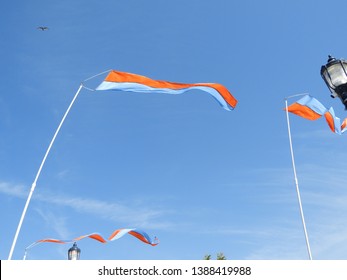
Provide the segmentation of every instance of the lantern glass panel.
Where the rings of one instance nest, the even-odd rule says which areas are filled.
[[[342,63],[336,63],[327,67],[327,71],[326,70],[323,74],[328,82],[332,88],[335,88],[343,84],[346,84],[347,82],[347,78],[346,73],[344,67],[347,64],[344,62],[340,62]],[[330,79],[329,78],[327,75],[327,72],[329,73]]]
[[[71,260],[79,260],[80,258],[80,254],[81,250],[78,248],[76,243],[74,243],[72,247],[68,250],[68,259]]]
[[[69,259],[72,260],[78,260],[78,254],[77,250],[74,250],[70,251],[70,254]]]

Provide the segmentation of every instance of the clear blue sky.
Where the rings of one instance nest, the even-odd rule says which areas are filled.
[[[69,239],[97,231],[106,238],[117,228],[139,228],[160,239],[159,246],[151,247],[130,236],[105,244],[87,238],[79,242],[83,259],[201,259],[206,254],[224,253],[228,259],[307,259],[306,245],[301,222],[292,169],[283,98],[294,94],[308,92],[328,107],[333,106],[338,117],[345,118],[347,114],[339,100],[332,99],[319,73],[329,54],[339,58],[347,57],[345,16],[338,12],[347,10],[347,2],[342,0],[323,1],[293,0],[241,1],[219,0],[208,1],[188,0],[164,1],[157,0],[101,1],[12,1],[1,2],[0,34],[1,78],[0,113],[0,209],[1,213],[0,242],[0,259],[7,259],[13,239],[29,190],[51,138],[81,81],[105,70],[112,69],[140,74],[156,79],[187,83],[204,82],[220,83],[227,87],[240,102],[233,112],[224,111],[210,95],[196,90],[177,96],[154,94],[82,91],[59,134],[43,169],[19,236],[13,259],[22,259],[26,246],[39,239],[46,238]],[[291,115],[292,133],[301,196],[314,259],[347,259],[347,236],[346,135],[339,136],[331,132],[323,119],[313,122]],[[69,246],[45,243],[29,250],[28,259],[65,259]],[[103,76],[90,82],[90,87],[101,83]],[[36,26],[49,26],[49,31],[39,31]]]

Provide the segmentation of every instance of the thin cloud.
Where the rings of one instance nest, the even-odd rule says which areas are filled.
[[[138,227],[155,228],[166,228],[172,226],[169,222],[161,222],[160,219],[166,211],[148,208],[140,205],[135,207],[129,204],[129,206],[124,204],[114,202],[112,203],[104,201],[86,198],[76,197],[71,197],[64,195],[59,195],[44,193],[46,194],[35,194],[34,200],[54,204],[58,206],[71,208],[76,211],[81,213],[85,213],[93,215],[97,215],[101,218],[115,222],[130,224]],[[14,197],[25,198],[28,194],[28,188],[22,185],[17,185],[4,182],[0,182],[0,192]],[[47,216],[41,215],[44,219]]]
[[[50,228],[52,228],[57,235],[60,239],[68,239],[72,236],[71,235],[69,228],[66,222],[68,220],[64,217],[55,215],[53,212],[47,211],[42,211],[41,209],[35,208],[36,211]]]
[[[22,198],[28,195],[28,189],[26,186],[18,184],[13,184],[5,182],[0,182],[0,192],[11,196],[18,197]]]

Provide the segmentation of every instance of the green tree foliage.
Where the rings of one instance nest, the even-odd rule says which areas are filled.
[[[226,260],[226,259],[225,255],[221,252],[219,253],[217,253],[217,260]],[[206,260],[212,260],[212,256],[210,254],[206,254],[208,255],[205,255],[203,259]]]
[[[226,260],[226,259],[225,255],[221,252],[217,254],[217,260]]]

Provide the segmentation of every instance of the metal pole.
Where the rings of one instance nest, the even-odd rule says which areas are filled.
[[[45,154],[37,173],[33,183],[32,184],[31,189],[29,194],[23,211],[17,228],[9,255],[8,260],[11,260],[12,256],[17,240],[23,221],[28,207],[32,196],[36,186],[36,184],[47,157],[56,138],[56,137],[68,114],[77,97],[83,86],[82,84],[81,84],[76,93],[73,99],[63,117],[51,141]]]
[[[289,119],[288,106],[287,97],[285,100],[286,108],[286,112],[288,131],[289,141],[291,154],[294,177],[296,188],[301,217],[305,236],[307,249],[310,261],[311,259],[312,261],[312,256],[310,247],[309,240],[306,227],[303,210],[301,200],[298,182],[295,165],[293,149],[292,145],[292,141],[290,125]],[[299,95],[289,96],[291,97],[303,95],[306,95],[304,94],[297,94]]]

